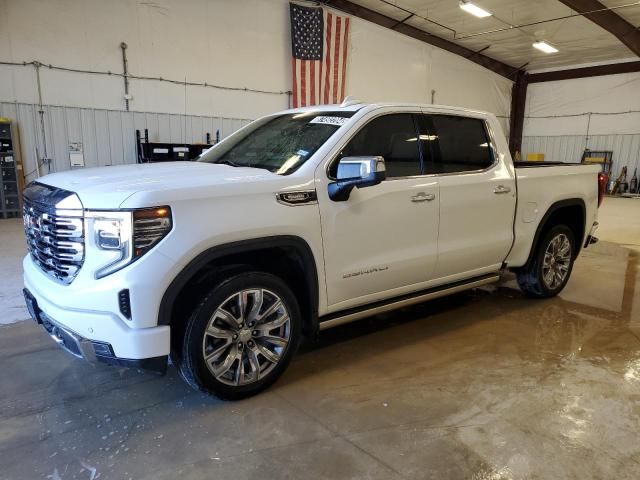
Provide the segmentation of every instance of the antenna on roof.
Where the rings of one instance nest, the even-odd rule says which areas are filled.
[[[353,105],[358,104],[361,102],[352,96],[347,96],[340,105],[340,107],[347,107]]]

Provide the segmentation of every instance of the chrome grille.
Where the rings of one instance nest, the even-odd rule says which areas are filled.
[[[65,284],[71,283],[82,266],[84,259],[84,222],[82,209],[59,208],[61,201],[51,204],[46,200],[57,200],[61,197],[65,198],[74,194],[70,192],[61,191],[69,195],[60,194],[59,190],[53,195],[38,195],[38,201],[33,199],[33,190],[31,186],[25,190],[23,216],[27,245],[32,259],[46,274]],[[41,192],[43,188],[53,191],[53,187],[44,186],[38,183],[37,187]]]

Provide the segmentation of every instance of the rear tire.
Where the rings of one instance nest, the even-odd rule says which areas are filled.
[[[286,369],[300,342],[302,321],[299,306],[291,290],[280,278],[264,272],[250,271],[230,275],[211,290],[195,309],[187,322],[182,341],[181,355],[176,355],[178,370],[185,381],[194,388],[221,398],[233,400],[255,395],[272,385]]]
[[[539,298],[546,298],[555,296],[563,290],[570,278],[576,254],[575,239],[573,232],[565,225],[556,225],[546,232],[536,247],[533,260],[528,267],[524,267],[516,272],[518,284],[523,292],[529,296]]]

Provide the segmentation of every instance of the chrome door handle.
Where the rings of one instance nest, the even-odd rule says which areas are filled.
[[[435,194],[431,193],[419,192],[419,193],[411,197],[411,201],[414,202],[418,202],[431,201],[435,199]]]
[[[510,192],[511,190],[510,188],[503,185],[499,185],[494,189],[494,193],[497,194],[505,194]]]

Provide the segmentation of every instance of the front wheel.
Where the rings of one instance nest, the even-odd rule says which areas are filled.
[[[575,258],[575,238],[573,232],[565,225],[556,225],[546,232],[538,246],[533,260],[529,266],[517,271],[517,281],[522,291],[527,295],[540,298],[552,297],[560,293],[568,281],[571,274]]]
[[[198,389],[225,399],[239,399],[256,394],[273,384],[286,368],[297,348],[301,334],[301,315],[295,297],[287,285],[276,276],[261,272],[246,272],[230,276],[214,288],[195,309],[186,326],[178,368],[182,376],[189,384]]]

